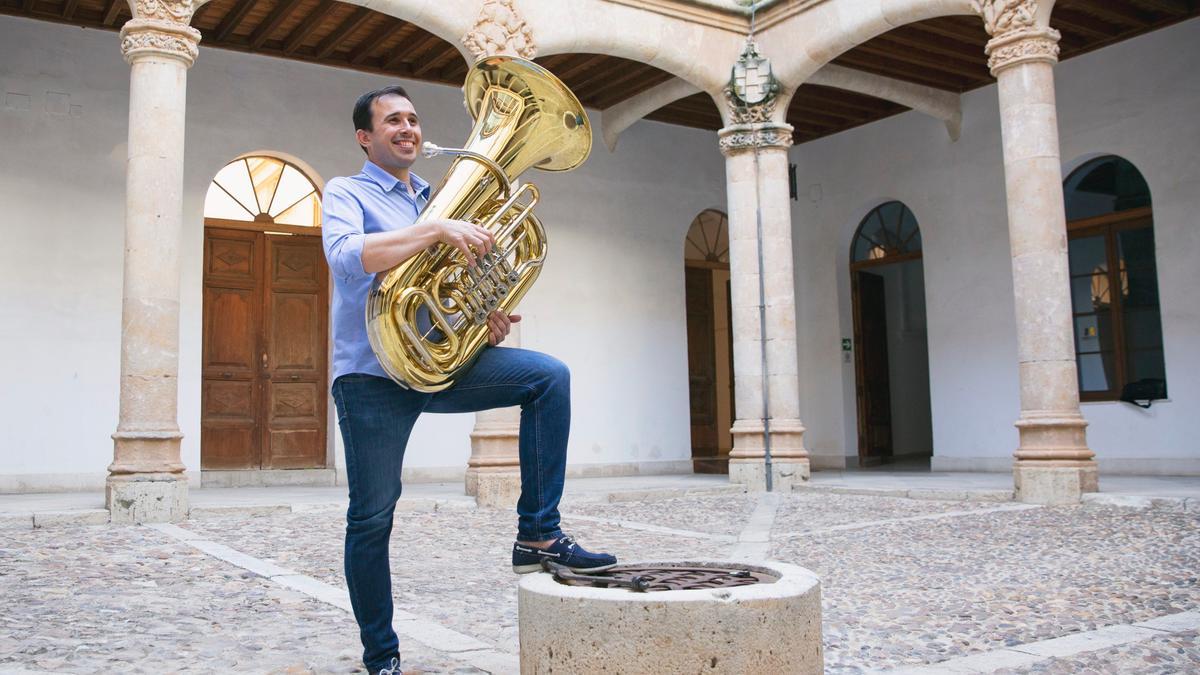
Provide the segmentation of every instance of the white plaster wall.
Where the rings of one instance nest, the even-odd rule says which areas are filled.
[[[124,171],[129,72],[119,53],[117,34],[0,16],[0,98],[0,132],[0,229],[7,238],[0,252],[0,371],[5,379],[0,391],[0,488],[99,486],[111,457],[111,438],[117,420],[124,201]],[[569,460],[572,465],[621,464],[628,470],[687,466],[690,452],[681,241],[696,212],[724,204],[724,163],[711,133],[645,121],[631,128],[614,155],[597,138],[589,162],[568,175],[526,174],[542,188],[541,216],[550,236],[550,257],[537,285],[523,304],[523,345],[557,355],[573,369],[574,415]],[[180,408],[184,463],[193,470],[199,466],[199,447],[203,198],[213,174],[232,158],[252,150],[275,150],[303,159],[325,178],[357,172],[365,158],[354,142],[349,110],[358,94],[394,80],[361,73],[202,47],[197,64],[189,71],[182,260]],[[426,479],[460,476],[468,456],[472,415],[428,416],[417,423],[405,465]],[[471,125],[456,88],[405,81],[422,116],[426,138],[447,146],[463,142]],[[62,115],[45,112],[47,92],[64,92],[80,110]],[[435,183],[447,165],[443,159],[419,162],[417,171]]]
[[[951,143],[940,121],[911,112],[799,146],[790,151],[799,172],[799,201],[793,203],[802,408],[815,466],[837,466],[857,451],[853,366],[834,359],[837,341],[852,334],[848,260],[851,235],[860,220],[874,205],[897,198],[912,208],[923,231],[935,469],[1009,470],[1018,435],[1012,425],[1019,413],[1016,368],[1016,340],[996,88],[991,85],[963,96],[963,131],[960,141]],[[1194,261],[1200,254],[1200,137],[1194,123],[1200,112],[1200,82],[1193,69],[1200,52],[1200,20],[1193,20],[1063,62],[1056,69],[1060,139],[1065,172],[1095,154],[1116,153],[1136,164],[1152,190],[1168,383],[1171,399],[1145,412],[1123,403],[1083,404],[1083,413],[1090,423],[1088,439],[1105,471],[1200,473],[1200,453],[1187,419],[1200,403],[1200,295],[1193,290],[1200,279]]]

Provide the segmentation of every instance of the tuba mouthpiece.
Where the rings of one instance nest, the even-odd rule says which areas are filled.
[[[443,148],[431,142],[424,142],[422,145],[422,156],[426,158],[431,158],[442,154]]]

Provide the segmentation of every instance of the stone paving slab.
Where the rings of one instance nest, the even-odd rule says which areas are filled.
[[[995,671],[996,675],[1017,675],[1021,673],[1035,673],[1051,675],[1110,675],[1117,673],[1124,675],[1171,675],[1200,672],[1200,632],[1193,630],[1182,633],[1156,636],[1144,641],[1075,655],[1069,657],[1049,659],[1020,669],[1000,669]]]
[[[515,532],[515,514],[505,510],[483,510],[448,513],[397,513],[390,550],[396,606],[514,654],[518,649],[516,604],[517,576],[511,572],[511,548]],[[345,587],[342,552],[344,516],[337,514],[288,514],[269,518],[210,520],[185,523],[186,528],[240,551],[340,587]],[[635,531],[606,523],[571,521],[569,512],[564,518],[564,526],[591,550],[610,550],[628,561],[658,558],[719,558],[729,550],[730,544]]]
[[[833,673],[933,663],[968,654],[1050,639],[1114,624],[1131,623],[1200,607],[1200,522],[1191,514],[1157,510],[1137,511],[1109,507],[1079,506],[985,513],[949,519],[903,523],[775,541],[774,557],[812,569],[822,578],[827,671]]]
[[[776,535],[822,529],[835,526],[957,511],[994,509],[998,504],[982,502],[972,502],[910,499],[901,497],[852,495],[799,491],[784,496],[780,503],[773,530]]]
[[[248,672],[263,673],[347,673],[359,671],[358,630],[348,612],[311,599],[207,555],[150,528],[129,525],[6,532],[0,546],[0,669],[72,673]],[[412,644],[405,653],[413,672],[482,673],[431,649]]]
[[[592,518],[641,523],[679,530],[736,536],[745,525],[756,504],[757,496],[743,493],[729,493],[718,496],[698,496],[647,501],[635,501],[605,504],[571,503],[564,504],[563,509],[567,514],[580,513]]]

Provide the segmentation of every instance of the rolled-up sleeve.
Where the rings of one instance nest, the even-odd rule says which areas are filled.
[[[342,178],[334,178],[327,184],[323,197],[322,239],[326,258],[333,274],[345,282],[372,276],[363,269],[362,252],[365,238],[363,209],[359,201],[350,193]]]

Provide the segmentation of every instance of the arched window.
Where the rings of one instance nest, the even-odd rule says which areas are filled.
[[[321,199],[316,186],[301,170],[292,164],[276,157],[258,155],[239,158],[231,162],[219,171],[209,187],[204,206],[204,217],[210,219],[308,227],[319,227],[321,219]]]
[[[1064,183],[1065,207],[1068,221],[1069,259],[1077,366],[1081,400],[1153,399],[1167,397],[1150,191],[1143,177],[1131,163],[1117,156],[1104,156],[1088,162],[1071,173]]]
[[[714,209],[706,209],[695,217],[689,229],[685,242],[685,260],[701,260],[711,263],[729,264],[728,220],[725,214]]]
[[[899,201],[889,201],[875,208],[863,218],[855,234],[851,249],[851,264],[864,263],[871,264],[885,260],[889,262],[920,257],[921,247],[921,237],[916,219],[909,208]]]

